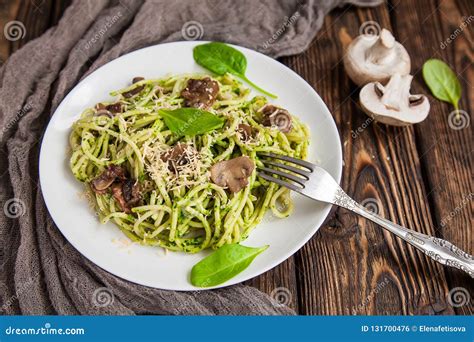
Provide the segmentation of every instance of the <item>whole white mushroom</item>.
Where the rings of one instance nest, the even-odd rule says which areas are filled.
[[[383,29],[378,36],[364,34],[359,36],[350,43],[344,56],[344,65],[346,72],[355,84],[362,86],[370,82],[379,82],[385,84],[395,72],[401,75],[406,75],[410,73],[411,61],[406,49],[398,42],[395,39],[390,31]]]

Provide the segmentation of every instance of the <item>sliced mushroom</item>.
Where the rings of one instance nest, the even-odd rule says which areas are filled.
[[[219,90],[219,86],[217,82],[213,80],[208,77],[201,79],[189,79],[186,88],[182,89],[181,95],[185,100],[184,105],[187,107],[191,107],[203,109],[208,108],[214,103],[218,94]]]
[[[139,86],[134,88],[126,92],[123,92],[122,95],[126,98],[130,98],[140,93],[145,87],[145,85],[141,85]],[[134,77],[132,81],[132,84],[134,84],[143,80],[145,79],[142,77]]]
[[[121,94],[126,98],[130,98],[138,94],[143,90],[145,86],[143,85],[142,85],[125,92]]]
[[[376,36],[365,34],[359,36],[350,43],[344,56],[344,66],[348,75],[356,85],[362,86],[370,82],[377,82],[386,83],[390,78],[394,74],[406,75],[410,73],[410,58],[406,50],[400,43],[396,41],[391,32],[383,28],[380,35]]]
[[[114,196],[123,212],[129,213],[131,208],[139,203],[142,197],[141,192],[141,188],[137,181],[132,179],[127,179],[126,171],[123,167],[115,165],[111,165],[103,171],[101,175],[92,180],[90,184],[93,191],[99,194],[105,194],[109,188]]]
[[[107,110],[114,114],[121,113],[123,112],[123,104],[119,102],[118,102],[106,106],[106,110]]]
[[[250,125],[244,124],[239,124],[237,130],[237,131],[239,135],[239,139],[243,142],[247,142],[253,138],[256,132],[254,132],[254,131]]]
[[[97,103],[95,106],[95,110],[98,111],[104,109],[106,109],[106,106],[102,103]]]
[[[104,194],[109,187],[117,180],[121,180],[122,181],[126,179],[125,170],[120,166],[114,165],[110,165],[103,171],[101,175],[92,180],[90,184],[93,191],[99,194]]]
[[[126,213],[130,213],[132,208],[138,205],[142,199],[141,188],[137,181],[132,179],[126,179],[128,180],[113,183],[111,187],[112,194],[115,199],[118,203],[122,211]]]
[[[427,116],[430,109],[430,105],[426,96],[420,94],[414,95],[410,95],[410,87],[413,77],[412,75],[403,75],[397,74],[393,75],[387,85],[385,86],[378,82],[369,83],[362,88],[360,92],[360,103],[363,110],[377,121],[390,125],[403,126],[423,121]]]
[[[131,211],[129,207],[128,206],[123,194],[123,183],[114,183],[111,188],[113,196],[118,203],[122,211],[126,213],[130,213]]]
[[[252,173],[255,167],[255,166],[251,159],[246,156],[241,156],[225,161],[218,162],[211,167],[211,179],[217,186],[226,187],[233,193],[239,192],[243,188],[248,185],[248,178]]]
[[[95,116],[106,116],[110,118],[114,117],[113,116],[113,114],[106,108],[107,106],[101,103],[97,103],[94,108],[96,112],[95,111]]]
[[[101,103],[96,104],[95,108],[96,112],[95,116],[104,116],[113,117],[115,114],[123,112],[123,104],[119,102],[108,105],[105,105]]]
[[[112,118],[114,116],[109,110],[105,109],[100,109],[96,111],[95,116],[106,116],[110,118]]]
[[[165,162],[168,162],[168,169],[173,172],[176,173],[184,166],[190,163],[191,160],[196,152],[193,147],[184,143],[177,143],[174,147],[167,151],[161,154],[160,159]]]
[[[141,81],[145,79],[144,77],[138,76],[139,77],[134,77],[132,80],[132,82],[133,84]]]
[[[290,132],[292,127],[292,121],[291,114],[287,110],[270,104],[267,104],[258,111],[262,113],[263,118],[261,123],[265,126],[273,127],[277,127],[281,132],[286,133]]]
[[[122,188],[123,196],[125,200],[129,206],[133,206],[137,204],[141,199],[141,190],[139,185],[137,181],[132,179],[127,179],[123,184]]]

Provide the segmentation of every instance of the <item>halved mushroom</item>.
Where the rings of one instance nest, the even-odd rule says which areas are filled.
[[[181,95],[185,100],[184,106],[191,107],[203,109],[210,107],[215,101],[219,91],[219,86],[217,82],[208,77],[201,79],[189,79],[186,87],[182,90]]]
[[[391,32],[383,28],[379,36],[364,34],[359,36],[350,43],[344,56],[344,66],[348,75],[357,86],[362,86],[370,82],[377,82],[386,83],[395,72],[404,75],[409,74],[411,65],[410,58],[406,50],[400,43],[396,41]]]
[[[403,126],[423,121],[429,113],[430,105],[426,96],[420,94],[414,95],[410,95],[410,87],[413,77],[412,75],[403,75],[397,74],[393,75],[387,85],[385,86],[378,82],[369,83],[362,88],[360,92],[360,103],[363,110],[377,121],[390,125]]]
[[[239,192],[243,188],[248,185],[248,178],[252,173],[255,167],[255,165],[249,157],[245,156],[241,156],[226,161],[222,161],[215,164],[211,167],[211,179],[217,186],[226,187],[233,193]]]
[[[93,191],[99,194],[104,194],[109,187],[117,180],[121,180],[122,181],[126,179],[125,170],[121,166],[113,165],[109,165],[102,173],[102,174],[97,177],[90,182],[91,187]]]
[[[258,111],[262,113],[263,118],[262,119],[262,125],[270,127],[277,127],[281,132],[286,133],[290,132],[292,127],[292,119],[290,114],[287,110],[270,104],[267,104]]]

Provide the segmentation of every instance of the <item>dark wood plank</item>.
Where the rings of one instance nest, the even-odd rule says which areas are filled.
[[[3,2],[0,6],[0,22],[2,29],[2,33],[0,39],[0,60],[5,61],[11,54],[29,41],[39,36],[52,26],[56,25],[62,14],[72,0],[63,0],[59,1],[51,0],[17,0]],[[13,20],[19,21],[21,23],[16,25],[16,30],[9,40],[3,33],[3,27]]]
[[[3,2],[3,0],[0,4],[0,27],[2,30],[0,34],[0,66],[7,59],[10,54],[10,41],[6,39],[5,35],[3,34],[3,30],[6,24],[16,18],[16,14],[20,5],[20,1],[16,0],[16,1]]]
[[[427,120],[415,128],[419,148],[420,160],[429,191],[428,195],[433,211],[437,235],[452,242],[464,250],[473,253],[474,249],[473,219],[474,215],[473,196],[474,196],[473,179],[474,160],[473,155],[474,149],[473,122],[467,125],[468,121],[472,121],[474,110],[474,90],[473,45],[474,5],[473,1],[443,1],[400,2],[394,15],[397,22],[403,21],[407,24],[397,26],[396,31],[412,56],[412,72],[416,74],[417,84],[416,91],[429,92],[422,79],[421,69],[424,62],[430,58],[439,58],[447,62],[458,75],[463,88],[463,95],[459,107],[466,111],[463,115],[464,122],[458,124],[448,116],[453,110],[452,106],[430,97],[431,112]],[[474,293],[474,283],[468,276],[456,270],[447,268],[442,271],[446,274],[451,294],[465,290],[472,297]],[[456,311],[461,314],[472,314],[474,310],[474,300],[468,304],[455,307]]]
[[[348,7],[335,11],[325,20],[325,24],[309,51],[299,56],[283,59],[286,63],[304,77],[319,92],[334,114],[344,146],[345,164],[343,186],[357,201],[369,200],[368,205],[377,205],[382,216],[429,234],[437,234],[472,252],[472,143],[472,127],[456,131],[449,128],[447,117],[451,107],[432,100],[432,113],[426,122],[414,128],[398,129],[373,124],[357,107],[357,89],[347,80],[340,62],[343,51],[337,38],[342,28],[356,36],[360,24],[368,20],[375,20],[392,29],[412,54],[413,72],[419,71],[424,60],[432,56],[441,57],[460,73],[465,92],[461,106],[469,113],[473,112],[472,32],[468,26],[446,49],[439,49],[439,44],[457,28],[463,15],[469,17],[474,11],[474,1],[402,1],[396,0],[375,9],[358,9]],[[299,253],[271,271],[246,283],[274,295],[277,299],[304,314],[391,314],[454,313],[453,308],[445,302],[451,288],[462,287],[473,293],[472,281],[458,272],[444,269],[429,260],[421,254],[376,226],[343,210],[334,210],[320,231]],[[5,60],[11,53],[55,24],[71,0],[17,1],[3,2],[0,6],[0,22],[3,26],[14,18],[25,24],[26,34],[23,39],[12,42],[0,36],[0,60]],[[415,91],[428,92],[418,73],[414,87]],[[472,304],[455,309],[459,313],[473,313]],[[467,204],[462,200],[471,195]],[[453,211],[456,215],[447,221]],[[363,130],[356,134],[358,127]]]
[[[25,27],[25,34],[24,38],[14,41],[8,41],[2,34],[2,39],[0,42],[0,59],[4,61],[11,54],[30,40],[39,36],[50,27],[56,24],[66,7],[70,4],[71,0],[59,1],[38,1],[21,0],[17,1],[12,1],[0,7],[0,20],[2,27],[8,22],[15,20],[20,21]],[[296,281],[294,261],[292,257],[271,271],[251,280],[246,283],[272,295],[277,301],[298,311],[297,302],[297,285]]]
[[[245,282],[246,285],[253,286],[268,294],[279,303],[282,305],[286,305],[298,312],[300,309],[298,305],[298,300],[299,296],[298,291],[298,285],[296,275],[297,270],[295,263],[295,257],[293,256],[273,269],[272,270],[250,280]]]
[[[424,188],[414,128],[393,128],[375,124],[359,110],[357,103],[358,91],[345,75],[341,59],[343,51],[337,39],[340,29],[344,27],[353,35],[357,35],[361,24],[371,19],[390,29],[389,4],[372,9],[343,9],[326,18],[324,26],[309,50],[300,56],[288,58],[286,62],[301,75],[319,92],[330,108],[338,125],[344,148],[345,169],[342,182],[344,189],[357,200],[377,207],[382,216],[406,226],[431,235],[435,234],[434,226],[426,196],[429,190]],[[301,272],[298,278],[300,285],[299,305],[302,314],[399,314],[454,313],[453,308],[446,303],[448,288],[442,267],[430,260],[407,244],[373,224],[339,208],[332,214],[331,218],[318,233],[296,256],[296,263]],[[352,132],[358,132],[358,128],[364,128],[354,137]],[[432,275],[437,275],[433,282]]]

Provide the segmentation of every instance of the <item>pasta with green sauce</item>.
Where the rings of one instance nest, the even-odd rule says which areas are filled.
[[[206,248],[219,248],[225,244],[243,241],[262,219],[268,208],[279,218],[287,217],[294,208],[288,190],[257,176],[256,167],[261,165],[259,153],[275,153],[306,159],[309,140],[308,128],[284,109],[268,104],[266,98],[261,96],[249,98],[250,91],[230,75],[214,77],[201,74],[189,74],[157,79],[136,78],[131,86],[111,93],[117,100],[111,103],[98,103],[95,108],[86,109],[73,125],[70,137],[71,156],[70,167],[75,178],[86,185],[86,191],[102,223],[112,221],[132,240],[145,245],[160,246],[170,250],[194,253]],[[198,109],[218,118],[222,124],[218,128],[192,135],[182,134],[168,127],[164,114],[185,107]],[[204,117],[197,116],[185,124],[196,130],[203,125]],[[249,173],[241,176],[240,171]],[[235,167],[237,171],[228,168]]]

